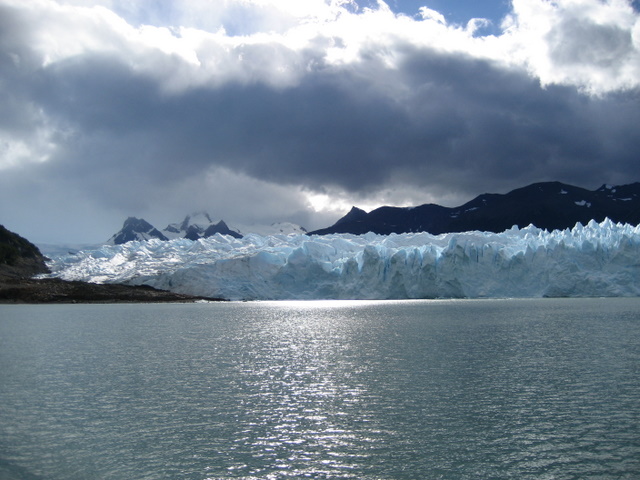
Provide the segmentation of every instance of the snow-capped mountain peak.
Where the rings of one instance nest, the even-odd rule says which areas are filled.
[[[216,222],[212,220],[210,215],[204,211],[192,213],[186,216],[182,222],[169,224],[162,232],[168,239],[181,238],[185,238],[195,240],[208,237],[217,233],[225,235],[230,235],[236,238],[242,237],[236,230],[230,229],[226,223],[222,220]]]
[[[134,217],[130,217],[125,220],[122,228],[108,240],[106,243],[110,245],[117,245],[136,240],[139,241],[146,241],[154,238],[165,241],[169,239],[145,220]]]
[[[168,239],[179,238],[201,237],[209,226],[214,223],[207,212],[195,212],[185,216],[184,221],[169,224],[163,231],[163,232]]]

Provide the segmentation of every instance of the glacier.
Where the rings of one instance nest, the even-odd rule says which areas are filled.
[[[106,245],[73,253],[53,256],[48,263],[54,277],[100,283],[120,283],[151,286],[180,293],[237,300],[488,298],[630,296],[640,296],[640,226],[616,223],[606,218],[601,224],[594,221],[570,229],[549,231],[530,226],[523,228],[514,227],[501,233],[471,232],[434,235],[423,233],[380,235],[281,235],[261,236],[253,233],[239,239],[219,234],[194,241],[186,239],[134,241],[121,245]]]

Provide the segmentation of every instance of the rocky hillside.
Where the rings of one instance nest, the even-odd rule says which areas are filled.
[[[45,263],[45,258],[36,246],[24,238],[0,225],[0,277],[9,278],[29,278],[35,275],[50,272]]]

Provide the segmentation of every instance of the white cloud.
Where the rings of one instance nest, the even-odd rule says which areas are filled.
[[[42,110],[31,105],[5,105],[5,114],[10,117],[0,121],[0,171],[13,168],[21,168],[30,164],[47,162],[57,150],[57,142],[65,133],[53,127],[50,123],[46,115]],[[20,113],[21,119],[13,115],[22,106]],[[27,126],[27,132],[22,132],[20,127]],[[13,119],[17,125],[6,125]]]
[[[13,138],[0,131],[0,171],[12,168],[19,168],[30,163],[41,163],[49,160],[53,151],[55,150],[55,144],[50,137],[51,133],[47,130],[38,130],[27,140]]]
[[[447,24],[445,17],[439,12],[431,9],[427,7],[420,7],[419,11],[421,16],[425,20],[432,20],[443,25]]]
[[[627,0],[562,0],[555,2],[544,0],[513,0],[513,13],[505,24],[506,32],[501,36],[474,37],[483,23],[477,19],[464,28],[448,26],[442,14],[426,7],[421,8],[421,19],[395,14],[381,1],[379,8],[358,11],[351,2],[336,0],[240,0],[175,2],[168,13],[177,24],[133,26],[104,7],[89,8],[36,0],[32,3],[12,2],[16,7],[28,10],[37,23],[34,27],[35,46],[48,64],[85,53],[110,52],[121,57],[143,73],[155,76],[171,91],[199,86],[217,86],[226,82],[264,82],[272,86],[286,87],[294,85],[311,69],[329,65],[356,64],[374,55],[382,59],[388,68],[396,68],[407,45],[443,52],[493,60],[511,68],[525,68],[545,85],[554,83],[575,86],[589,93],[599,94],[621,89],[637,88],[640,84],[640,21]],[[250,21],[252,28],[245,32],[228,32],[235,19]],[[126,14],[129,2],[101,2]],[[192,25],[200,24],[195,18],[208,18],[209,31]],[[151,20],[160,15],[147,14]]]
[[[640,44],[639,40],[640,18],[627,0],[560,0],[553,2],[542,0],[514,0],[512,16],[504,40],[512,43],[512,51],[514,61],[528,66],[532,75],[538,77],[543,85],[556,84],[574,86],[587,93],[599,95],[614,91],[640,87]]]

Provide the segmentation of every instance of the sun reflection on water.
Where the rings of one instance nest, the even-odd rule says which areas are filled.
[[[233,465],[234,472],[269,478],[265,465],[270,465],[278,471],[280,476],[303,477],[313,475],[316,479],[339,472],[342,477],[360,461],[367,449],[364,444],[375,442],[374,433],[363,436],[355,427],[371,421],[363,404],[368,393],[367,387],[358,378],[359,367],[357,347],[350,339],[362,334],[363,325],[344,321],[352,309],[359,309],[374,302],[358,301],[295,301],[291,302],[273,302],[275,309],[263,308],[271,302],[260,302],[262,318],[251,333],[253,349],[244,353],[241,366],[245,392],[242,398],[242,418],[238,418],[239,427],[235,443],[248,454],[241,464]]]
[[[397,300],[333,300],[298,300],[258,301],[254,303],[264,306],[271,306],[280,310],[322,310],[331,309],[354,308],[360,308],[369,306],[380,305],[387,303],[397,302]]]

